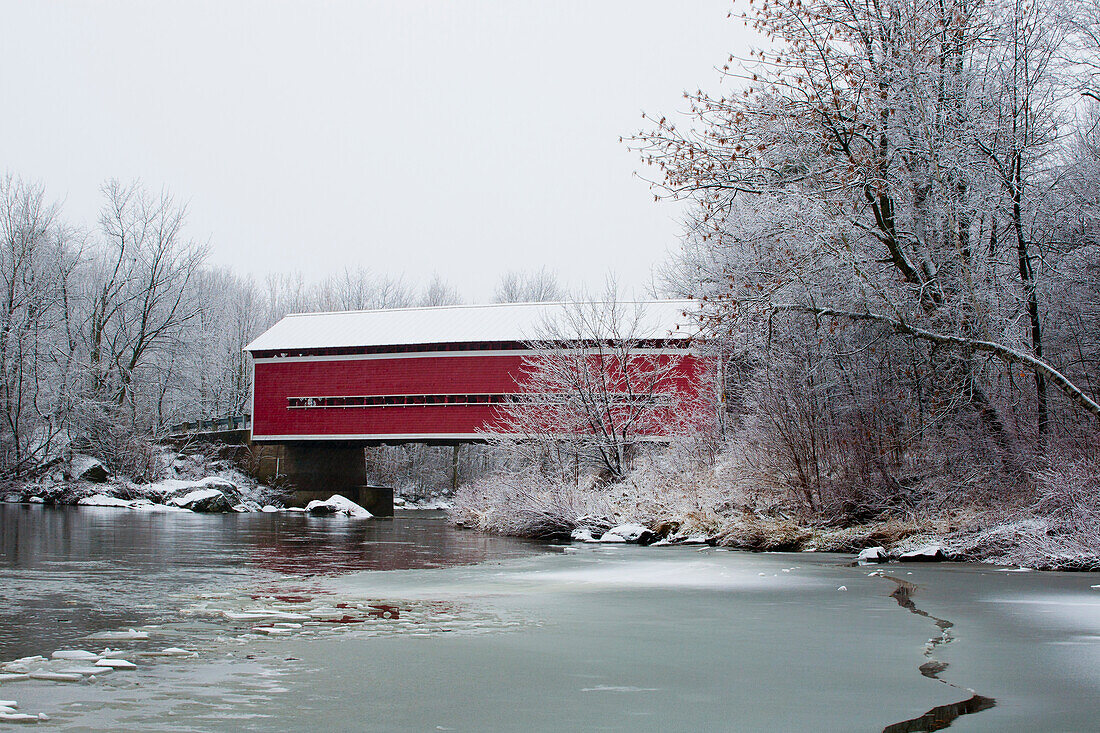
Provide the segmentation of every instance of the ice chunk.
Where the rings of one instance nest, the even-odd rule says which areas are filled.
[[[162,656],[189,656],[196,653],[185,649],[176,647],[168,647],[155,654]]]
[[[18,708],[18,702],[14,700],[4,700],[0,699],[0,707],[5,707],[9,708],[14,709]]]
[[[55,672],[31,672],[29,675],[30,679],[61,682],[78,682],[84,679],[82,674]]]
[[[14,666],[20,666],[24,667],[29,665],[48,661],[45,657],[38,655],[34,655],[15,659],[2,665],[4,669]]]
[[[45,503],[45,499],[40,496],[30,496],[27,501],[33,504],[41,504]]]
[[[848,590],[846,586],[842,585],[837,588],[838,591],[846,591]]]
[[[309,502],[305,508],[307,512],[314,514],[340,514],[355,518],[369,518],[373,516],[367,509],[338,494],[334,494],[326,501],[316,500]]]
[[[26,673],[2,672],[0,675],[0,683],[20,681],[28,679],[29,675]]]
[[[86,667],[76,667],[62,669],[58,671],[65,674],[78,674],[84,676],[91,676],[110,671],[102,666],[90,666]]]
[[[291,633],[290,629],[271,627],[253,627],[251,631],[268,635],[278,635]]]
[[[231,611],[221,611],[222,615],[232,620],[250,620],[271,619],[275,618],[289,620],[309,620],[310,616],[304,614],[282,611],[274,609],[256,609],[237,612]]]
[[[267,513],[278,512],[279,510],[278,508],[272,505],[264,505],[261,509],[261,511]]]
[[[125,659],[113,658],[106,658],[98,660],[95,664],[96,667],[107,668],[118,670],[129,670],[136,669],[137,665]]]
[[[28,714],[16,713],[4,713],[0,712],[0,722],[9,723],[35,723],[39,722],[38,716]]]
[[[85,650],[79,649],[62,650],[54,651],[51,655],[52,659],[69,660],[96,660],[101,656]]]
[[[131,628],[125,631],[113,631],[101,632],[91,635],[86,638],[101,640],[143,640],[149,638],[149,633],[144,631],[138,631]]]

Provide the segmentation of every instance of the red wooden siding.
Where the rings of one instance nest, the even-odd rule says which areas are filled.
[[[452,354],[358,358],[334,358],[258,360],[255,364],[253,427],[254,439],[395,438],[406,437],[447,438],[471,437],[493,423],[495,407],[491,404],[478,404],[311,408],[291,407],[290,399],[384,395],[505,395],[519,392],[515,378],[521,374],[522,353],[504,352],[497,354]],[[680,373],[685,382],[699,370],[699,361],[688,355],[681,364]]]

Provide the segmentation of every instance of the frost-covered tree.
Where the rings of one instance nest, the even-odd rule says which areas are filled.
[[[693,394],[676,374],[684,355],[661,349],[645,329],[646,315],[644,304],[623,302],[611,287],[600,299],[583,299],[568,304],[539,326],[536,337],[528,344],[532,354],[524,358],[514,400],[501,406],[488,432],[519,437],[505,440],[506,448],[521,462],[549,467],[559,478],[593,467],[618,480],[629,472],[637,446],[649,436],[672,433],[677,420],[689,414],[686,395]]]
[[[37,471],[52,460],[63,440],[71,392],[75,345],[70,311],[74,271],[78,257],[74,234],[61,222],[58,206],[47,201],[43,187],[8,175],[0,178],[0,476],[16,476]]]
[[[1023,369],[1034,376],[1031,423],[1040,435],[1047,429],[1046,386],[1059,390],[1070,410],[1100,418],[1100,404],[1058,369],[1064,358],[1043,349],[1041,294],[1044,277],[1056,276],[1042,264],[1050,243],[1049,215],[1058,208],[1057,173],[1052,156],[1065,137],[1060,112],[1064,88],[1054,66],[1065,37],[1050,3],[892,0],[869,2],[841,0],[776,0],[752,5],[743,18],[769,41],[743,59],[731,57],[723,72],[733,87],[725,94],[688,93],[691,109],[685,121],[658,116],[633,142],[660,174],[655,184],[668,196],[692,200],[696,214],[681,274],[692,281],[684,291],[709,303],[709,325],[715,333],[732,333],[752,323],[773,328],[778,319],[807,319],[895,335],[925,344],[934,369],[956,405],[969,405],[1006,451],[1009,433],[990,390]],[[985,373],[988,356],[1010,366],[1002,379]]]

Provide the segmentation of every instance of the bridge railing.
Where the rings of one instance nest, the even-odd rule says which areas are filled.
[[[193,434],[223,432],[239,430],[248,430],[251,426],[251,415],[243,414],[211,419],[178,423],[168,426],[169,434],[175,436]]]

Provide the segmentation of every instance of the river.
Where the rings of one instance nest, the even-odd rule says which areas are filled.
[[[39,727],[68,730],[626,730],[929,731],[951,720],[951,730],[1096,730],[1100,719],[1100,590],[1100,578],[1087,574],[1030,572],[961,564],[852,567],[850,556],[737,552],[708,547],[552,546],[456,530],[438,513],[402,512],[394,520],[356,520],[285,513],[218,516],[0,504],[0,662],[76,648],[126,659],[138,667],[88,676],[88,661],[23,662],[28,671],[81,674],[79,682],[16,677],[0,683],[0,700],[17,700],[20,713],[49,716]]]

